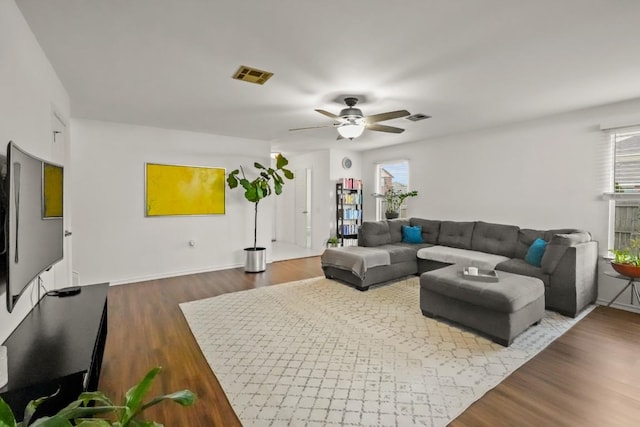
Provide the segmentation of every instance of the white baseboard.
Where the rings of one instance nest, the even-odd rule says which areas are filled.
[[[636,305],[632,305],[629,303],[622,303],[617,301],[613,303],[612,302],[611,307],[637,313],[640,314],[640,306]],[[610,300],[597,299],[596,304],[604,306],[606,306],[609,304]]]
[[[192,274],[196,274],[242,267],[245,265],[243,264],[233,265],[221,266],[213,268],[206,268],[194,270],[171,272],[135,277],[111,281],[109,282],[111,286],[115,286],[120,285],[140,282],[145,281],[161,279],[183,276]]]

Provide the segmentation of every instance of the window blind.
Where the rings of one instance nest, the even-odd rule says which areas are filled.
[[[614,178],[615,192],[640,192],[640,131],[628,131],[626,132],[615,132],[613,136],[615,145]]]

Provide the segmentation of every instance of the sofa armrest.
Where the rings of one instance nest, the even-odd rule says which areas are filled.
[[[590,241],[569,246],[565,246],[561,257],[555,264],[554,268],[550,274],[550,285],[546,296],[548,306],[566,315],[574,316],[590,303],[594,302],[597,296],[597,274],[598,252],[598,242]]]
[[[541,265],[542,271],[546,274],[552,274],[560,262],[568,248],[578,246],[576,245],[587,243],[591,241],[591,236],[588,232],[576,231],[576,232],[565,234],[555,234],[550,240],[547,246],[543,257],[541,261]]]

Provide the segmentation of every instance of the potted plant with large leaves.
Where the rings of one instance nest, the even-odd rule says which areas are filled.
[[[253,247],[249,247],[245,248],[245,272],[260,272],[266,270],[266,248],[257,246],[258,212],[258,205],[261,200],[273,194],[278,195],[282,193],[282,189],[286,178],[290,180],[294,178],[293,172],[285,168],[288,164],[288,160],[279,153],[275,159],[275,168],[271,167],[266,167],[256,161],[254,164],[257,176],[253,180],[249,180],[246,176],[242,166],[238,169],[231,171],[227,178],[227,182],[230,189],[239,188],[244,188],[244,196],[247,201],[254,204],[254,238]]]
[[[390,219],[398,218],[400,209],[406,199],[410,197],[414,197],[418,195],[417,191],[404,192],[397,190],[393,188],[390,188],[381,196],[385,202],[385,218]]]
[[[0,397],[0,427],[24,427],[28,426],[41,427],[70,427],[74,426],[85,427],[162,427],[160,423],[140,419],[141,413],[148,408],[164,401],[172,401],[182,406],[191,406],[196,400],[196,395],[188,389],[157,397],[145,402],[144,399],[151,386],[154,379],[162,368],[156,367],[149,371],[143,379],[126,393],[123,405],[116,405],[103,393],[98,391],[81,393],[77,400],[72,402],[55,414],[34,419],[37,407],[53,396],[43,397],[30,402],[27,406],[22,421],[17,422],[11,409]]]

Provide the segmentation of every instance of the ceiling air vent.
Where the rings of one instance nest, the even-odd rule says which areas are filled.
[[[431,116],[420,113],[416,113],[418,114],[415,114],[405,117],[407,120],[414,121],[418,121],[426,119],[431,118]]]
[[[240,80],[252,83],[263,85],[267,80],[273,76],[273,73],[249,67],[245,66],[240,66],[239,68],[233,76],[234,79]]]

